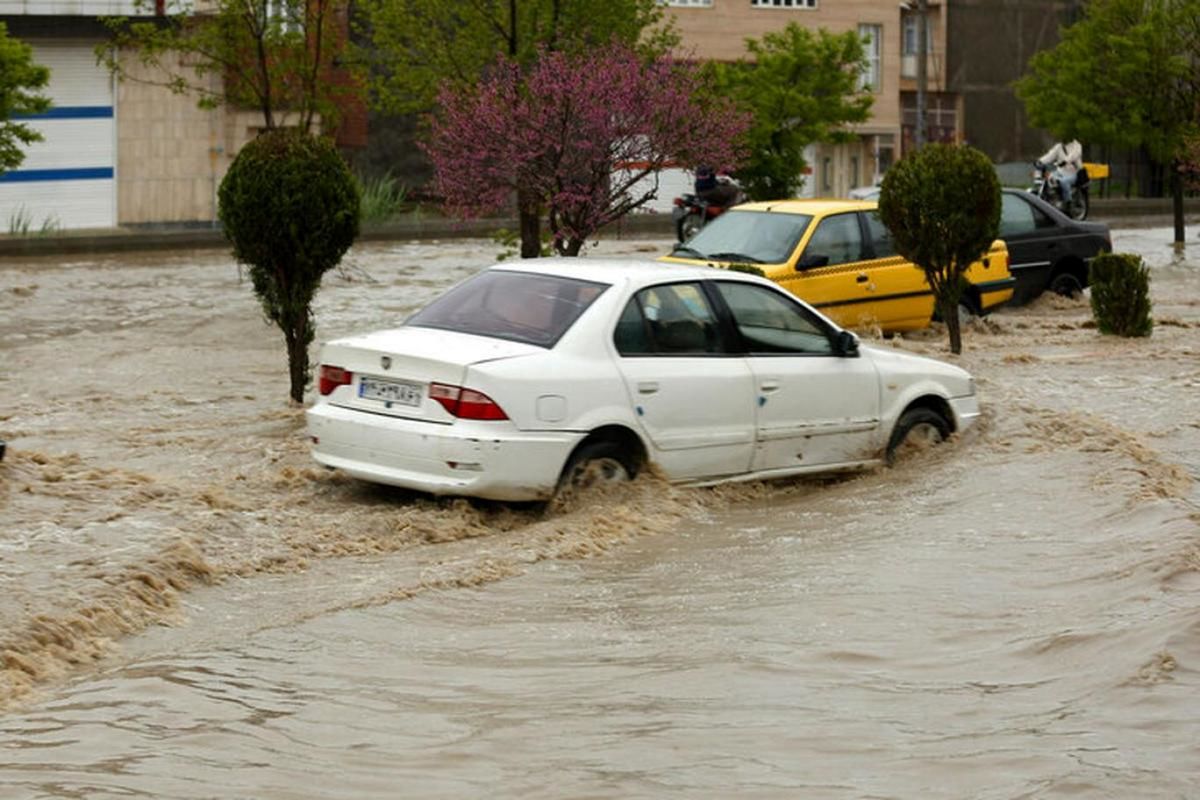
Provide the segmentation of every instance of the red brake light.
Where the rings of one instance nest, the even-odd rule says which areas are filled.
[[[328,395],[339,386],[352,384],[353,376],[352,372],[339,367],[322,364],[319,369],[318,390],[321,396]]]
[[[436,401],[449,413],[457,418],[481,420],[508,420],[507,416],[501,407],[485,394],[471,389],[432,382],[430,386],[429,397]]]

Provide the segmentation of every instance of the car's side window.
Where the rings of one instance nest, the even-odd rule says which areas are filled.
[[[723,347],[716,317],[699,283],[678,283],[652,287],[642,290],[629,301],[618,322],[614,335],[614,343],[621,356],[658,355],[703,355],[723,352]]]
[[[1020,198],[1003,192],[999,235],[1003,237],[1033,232],[1037,226],[1034,215],[1036,210],[1030,205]]]
[[[868,229],[875,258],[883,258],[892,256],[896,254],[895,246],[890,232],[880,219],[877,210],[865,214]]]
[[[720,281],[715,284],[732,315],[736,326],[748,351],[752,354],[786,354],[833,355],[834,349],[827,328],[803,307],[778,292],[765,287],[744,283]]]
[[[857,213],[852,212],[828,216],[819,223],[805,250],[804,258],[811,263],[815,263],[814,258],[824,257],[825,265],[834,265],[862,260],[862,237]]]

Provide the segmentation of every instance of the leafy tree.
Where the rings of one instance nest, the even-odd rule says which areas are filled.
[[[513,59],[501,58],[477,87],[444,90],[440,113],[431,120],[431,135],[426,147],[435,167],[435,182],[453,210],[464,217],[480,216],[507,206],[514,190],[524,205],[522,217],[537,219],[546,208],[555,251],[576,256],[585,240],[599,228],[641,206],[656,195],[657,180],[642,190],[636,185],[673,162],[731,164],[737,157],[737,141],[747,122],[729,103],[700,92],[700,74],[695,66],[666,59],[645,62],[632,48],[615,42],[607,47],[576,53],[542,51],[528,71]],[[539,255],[537,230],[522,227],[522,257]]]
[[[822,28],[816,32],[791,22],[783,30],[765,34],[761,40],[747,39],[746,43],[751,59],[729,64],[711,64],[719,89],[752,115],[753,123],[748,136],[749,153],[747,161],[736,173],[750,198],[764,200],[795,196],[803,181],[805,147],[811,143],[851,141],[855,136],[845,126],[868,120],[874,97],[858,88],[859,75],[866,64],[863,39],[853,32],[834,34]]]
[[[357,81],[346,74],[339,61],[347,47],[345,29],[350,0],[211,0],[205,12],[194,12],[195,0],[169,0],[166,15],[152,21],[112,18],[105,20],[114,35],[96,48],[98,58],[119,78],[168,87],[172,92],[196,95],[202,108],[213,108],[223,104],[262,110],[265,129],[272,129],[288,123],[310,131],[318,115],[327,130],[336,124],[339,98],[361,92]],[[136,53],[137,71],[121,58],[126,51]],[[154,0],[135,0],[139,10],[150,13]]]
[[[964,276],[971,263],[988,252],[998,232],[1001,207],[1001,190],[994,166],[982,152],[968,146],[933,143],[907,155],[888,170],[881,185],[879,204],[880,219],[891,233],[897,251],[923,271],[933,292],[938,313],[947,325],[952,353],[959,354],[962,349],[958,308],[964,287]]]
[[[662,55],[679,40],[669,27],[659,27],[664,15],[658,0],[520,0],[447,3],[443,0],[358,0],[356,7],[364,23],[365,59],[371,63],[371,87],[378,107],[392,113],[428,112],[447,81],[460,90],[476,83],[500,56],[528,67],[542,50],[577,51],[604,45],[614,39],[652,55]]]
[[[360,200],[352,173],[329,139],[292,128],[281,128],[264,132],[241,149],[219,187],[219,216],[239,262],[249,265],[252,283],[266,317],[283,331],[288,352],[291,399],[301,403],[309,374],[308,348],[316,329],[310,306],[324,273],[336,266],[359,232]]]
[[[1085,5],[1084,18],[1063,30],[1061,41],[1055,48],[1038,53],[1030,62],[1029,72],[1015,86],[1032,122],[1064,139],[1072,138],[1123,147],[1144,147],[1158,162],[1171,165],[1176,243],[1184,240],[1182,173],[1186,163],[1189,140],[1200,134],[1200,0],[1093,0]]]
[[[41,140],[43,136],[39,132],[22,123],[12,121],[12,116],[18,114],[34,114],[46,111],[50,105],[49,99],[37,92],[48,84],[50,70],[34,63],[31,48],[23,42],[9,37],[6,24],[0,21],[0,173],[17,167],[25,160],[22,147]]]

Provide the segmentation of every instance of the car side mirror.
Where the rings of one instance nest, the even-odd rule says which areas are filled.
[[[842,357],[859,357],[859,341],[856,335],[848,331],[843,330],[838,333],[834,343],[835,350],[835,354]]]
[[[796,266],[798,270],[808,269],[826,266],[829,262],[829,255],[810,253],[805,253],[800,259]]]

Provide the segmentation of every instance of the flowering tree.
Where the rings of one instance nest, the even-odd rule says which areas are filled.
[[[502,57],[477,87],[443,89],[425,148],[435,167],[434,181],[452,212],[464,217],[479,217],[505,208],[517,196],[523,257],[537,257],[540,249],[540,219],[546,212],[556,253],[576,256],[586,239],[603,226],[644,205],[657,194],[659,171],[675,163],[732,167],[740,155],[740,140],[750,121],[729,102],[704,92],[699,71],[689,64],[666,59],[644,61],[628,46],[614,42],[608,47],[574,54],[541,50],[533,66],[525,72],[513,61]]]

